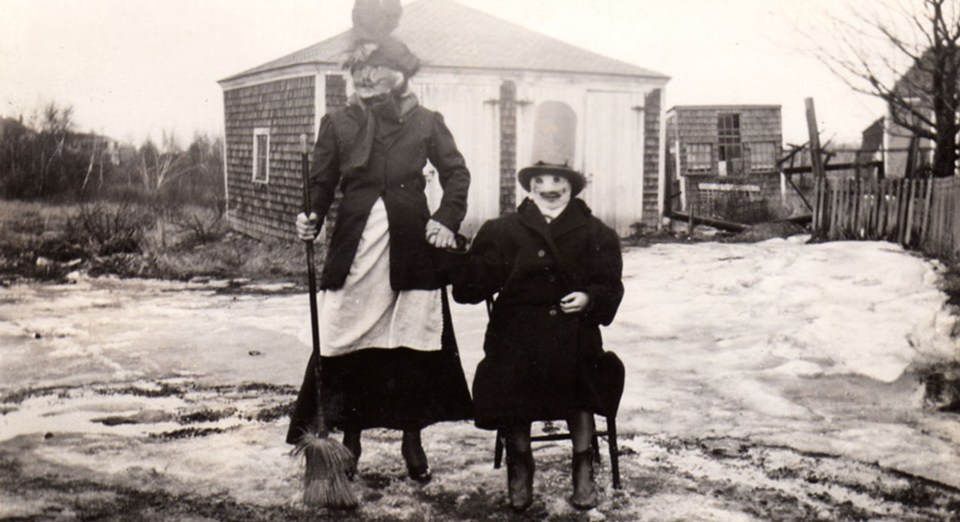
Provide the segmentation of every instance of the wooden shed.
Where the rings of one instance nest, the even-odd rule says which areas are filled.
[[[781,107],[777,105],[699,105],[695,106],[676,106],[667,111],[666,133],[669,147],[667,174],[672,200],[670,209],[692,211],[699,214],[746,221],[744,214],[752,210],[748,207],[768,207],[770,203],[785,204],[787,193],[777,163],[782,154],[782,128]],[[695,204],[700,208],[691,208]]]
[[[515,180],[516,170],[531,163],[532,137],[540,127],[562,121],[574,127],[577,147],[573,166],[586,174],[590,183],[582,194],[598,216],[626,236],[634,223],[659,224],[658,192],[662,181],[662,100],[668,76],[592,53],[450,0],[418,0],[405,6],[400,25],[393,34],[406,43],[424,63],[410,85],[424,106],[442,113],[468,163],[472,179],[464,230],[469,235],[484,221],[514,209],[522,192]],[[292,238],[292,219],[300,209],[299,136],[306,133],[313,142],[321,115],[343,105],[352,87],[340,64],[351,43],[350,31],[220,81],[224,94],[227,217],[233,229],[257,237]],[[434,202],[441,188],[432,180],[428,189]]]

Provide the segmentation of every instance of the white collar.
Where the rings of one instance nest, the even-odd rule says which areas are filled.
[[[548,223],[553,220],[557,218],[565,209],[568,204],[558,208],[550,210],[542,207],[534,200],[534,202],[542,215],[546,219]]]

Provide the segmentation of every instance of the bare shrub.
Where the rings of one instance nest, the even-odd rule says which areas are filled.
[[[184,237],[184,242],[188,245],[206,244],[217,240],[223,237],[227,229],[224,219],[224,208],[221,200],[215,204],[201,207],[195,206],[188,206],[181,209],[173,218],[173,224]]]
[[[145,230],[155,222],[155,218],[150,213],[144,212],[143,207],[134,206],[124,202],[116,205],[110,205],[100,202],[82,204],[76,217],[66,224],[68,236],[84,243],[93,254],[103,256],[121,253],[141,253],[141,244]]]

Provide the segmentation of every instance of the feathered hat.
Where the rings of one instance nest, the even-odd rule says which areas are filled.
[[[408,78],[416,74],[420,66],[420,61],[404,43],[390,34],[398,26],[402,11],[401,0],[356,0],[352,13],[354,48],[345,62],[344,67],[353,70],[364,65],[385,66],[399,70]]]

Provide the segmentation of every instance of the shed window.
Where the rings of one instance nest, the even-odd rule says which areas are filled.
[[[707,172],[712,170],[712,145],[709,143],[692,143],[686,145],[686,172]]]
[[[737,113],[718,114],[718,125],[719,161],[730,161],[742,158],[742,148],[740,122],[740,115]]]
[[[270,158],[270,133],[268,128],[258,128],[254,130],[253,149],[253,181],[260,183],[269,183]]]
[[[772,142],[762,142],[750,144],[750,167],[752,171],[770,171],[775,169],[776,163],[776,145]]]

